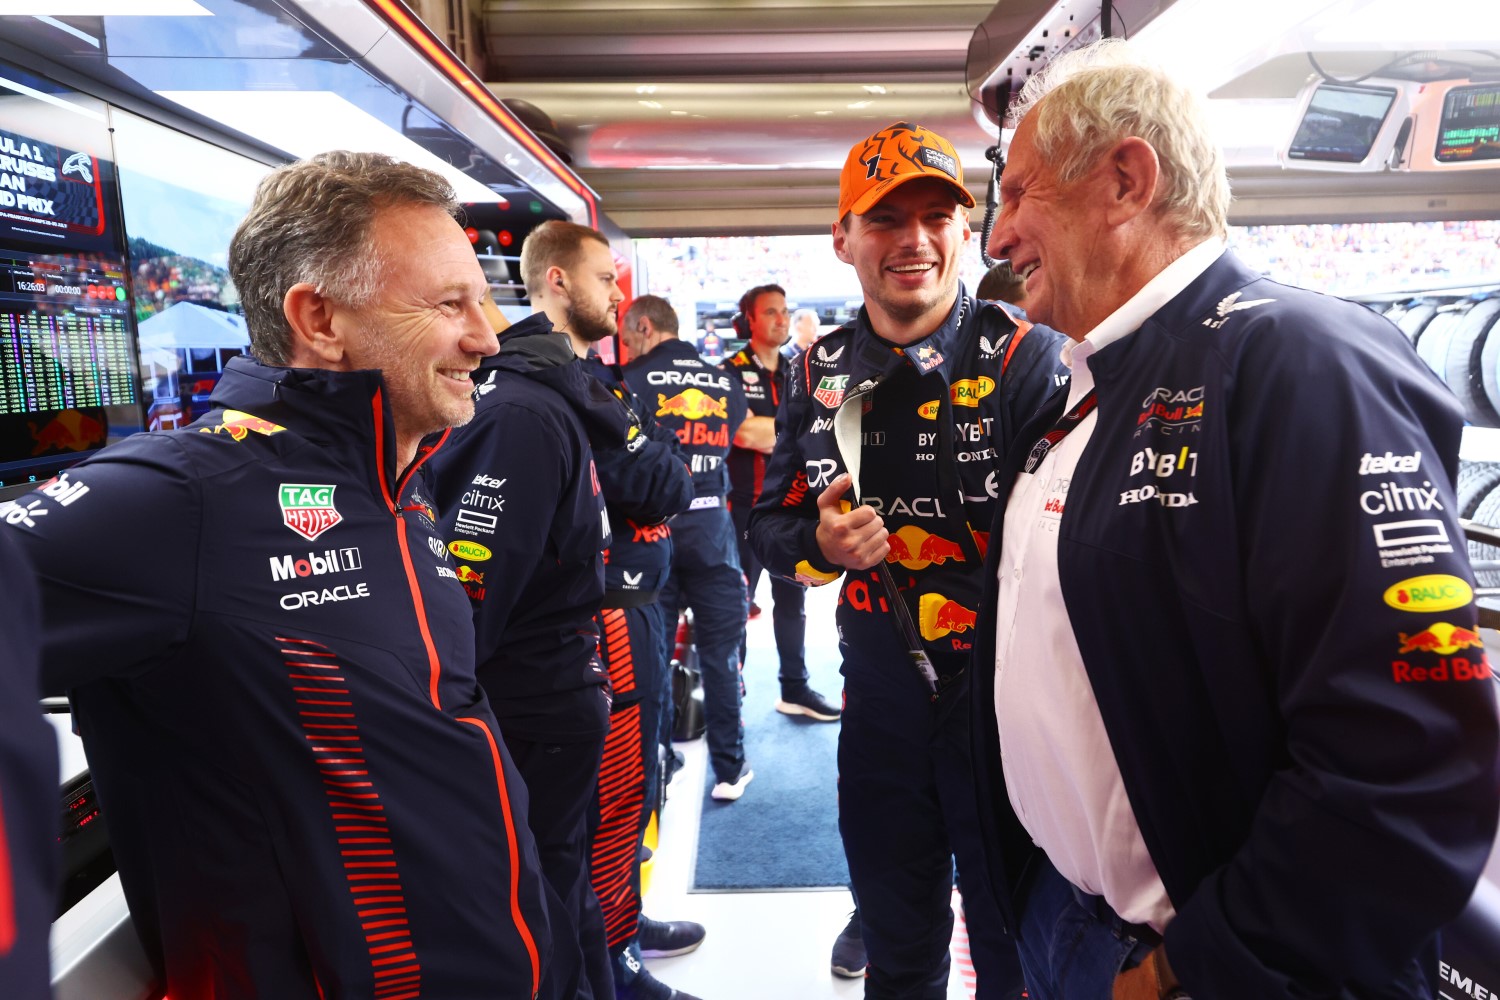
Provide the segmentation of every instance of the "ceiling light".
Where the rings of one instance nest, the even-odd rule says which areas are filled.
[[[100,16],[212,16],[212,12],[193,0],[0,0],[0,15]]]
[[[381,152],[439,173],[454,186],[459,202],[493,202],[497,196],[493,191],[339,95],[328,91],[159,91],[159,96],[302,159],[332,149]]]
[[[662,109],[663,105],[659,102],[654,100],[642,100],[637,103],[643,106],[654,109]]]
[[[874,102],[869,100],[865,100],[848,104],[846,107],[852,110],[859,110],[871,106]]]
[[[635,92],[638,94],[654,94],[658,89],[656,85],[640,85],[635,88]]]
[[[862,89],[866,92],[873,95],[883,95],[887,93],[887,91],[885,87],[878,85],[864,85]]]

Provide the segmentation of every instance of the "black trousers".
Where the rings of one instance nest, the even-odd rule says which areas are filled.
[[[600,909],[589,879],[588,825],[598,776],[604,736],[582,742],[542,742],[504,735],[505,744],[531,795],[528,822],[535,839],[547,890],[548,915],[553,937],[552,959],[544,971],[538,1000],[614,1000],[613,980]]]
[[[1001,930],[1001,913],[991,894],[978,834],[977,809],[970,753],[967,680],[955,681],[935,703],[894,636],[887,652],[855,651],[844,645],[845,703],[838,749],[840,829],[860,914],[869,965],[865,996],[882,1000],[943,1000],[947,995],[952,918],[951,901],[956,856],[979,1000],[1013,1000],[1021,995],[1022,977],[1015,942]]]
[[[772,575],[771,581],[773,628],[780,666],[778,676],[783,689],[807,686],[809,677],[805,656],[806,615],[805,610],[806,587]],[[747,597],[752,600],[764,568],[753,552],[746,537],[752,505],[738,504],[731,508],[741,563],[747,584]],[[745,648],[742,640],[741,661],[745,659]]]

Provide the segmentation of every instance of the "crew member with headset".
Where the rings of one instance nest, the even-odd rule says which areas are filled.
[[[725,501],[729,483],[725,464],[734,431],[745,420],[746,402],[737,380],[705,362],[692,345],[678,338],[678,318],[668,301],[650,294],[636,299],[627,310],[624,325],[641,351],[623,368],[627,383],[653,406],[655,419],[676,434],[688,458],[695,494],[689,510],[675,519],[672,572],[660,600],[671,643],[680,606],[692,607],[694,632],[702,677],[710,762],[716,782],[710,795],[721,802],[738,800],[754,775],[744,755],[741,709],[740,646],[746,618],[746,598],[733,527]]]
[[[748,414],[734,435],[728,463],[731,486],[728,498],[749,596],[752,602],[763,568],[750,547],[746,536],[751,510],[763,487],[766,462],[776,441],[776,418],[789,367],[779,352],[787,339],[788,317],[784,288],[771,283],[749,289],[738,303],[749,343],[719,366],[739,381],[747,402]],[[810,687],[805,657],[805,586],[773,575],[771,579],[774,636],[779,660],[780,696],[774,706],[785,715],[802,715],[820,721],[837,721],[842,711]],[[746,652],[742,641],[741,659]]]
[[[1059,383],[1061,334],[1013,321],[1001,308],[970,297],[958,279],[959,255],[971,235],[966,210],[974,205],[952,144],[923,126],[897,122],[853,146],[842,171],[833,251],[856,270],[865,298],[857,320],[822,338],[792,373],[764,492],[751,517],[750,540],[770,572],[814,586],[844,578],[837,615],[846,683],[839,756],[840,825],[869,963],[866,997],[946,997],[954,854],[957,858],[980,997],[1013,1000],[1022,989],[1014,943],[1005,935],[982,868],[968,734],[967,675],[1001,455],[1017,429]]]

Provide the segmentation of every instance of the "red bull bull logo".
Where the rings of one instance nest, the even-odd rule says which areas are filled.
[[[107,427],[103,422],[79,410],[74,409],[63,411],[39,426],[31,421],[27,421],[34,443],[32,455],[39,455],[51,451],[77,452],[102,447],[106,441]]]
[[[967,608],[939,593],[922,594],[919,600],[919,632],[926,641],[934,641],[949,634],[966,632],[975,626],[977,618],[976,612]]]
[[[890,548],[885,562],[898,564],[909,570],[920,570],[932,565],[942,565],[950,559],[960,562],[966,561],[960,544],[927,532],[915,525],[904,525],[888,536],[887,542]]]
[[[1419,632],[1411,634],[1398,633],[1399,647],[1397,651],[1398,655],[1416,652],[1427,652],[1448,656],[1467,648],[1483,648],[1482,639],[1478,633],[1467,628],[1443,622],[1436,622]]]
[[[266,436],[285,431],[286,428],[273,422],[246,412],[230,409],[223,411],[221,422],[218,426],[199,428],[200,433],[228,434],[234,441],[244,441],[252,432]]]
[[[469,566],[460,564],[456,570],[456,576],[462,583],[480,586],[484,585],[484,573],[475,570]]]
[[[713,397],[694,387],[689,387],[671,397],[658,393],[659,407],[655,416],[678,416],[688,420],[701,420],[709,417],[728,418],[727,397]]]

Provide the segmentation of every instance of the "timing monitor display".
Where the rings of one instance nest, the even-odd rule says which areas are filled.
[[[1435,159],[1442,163],[1457,163],[1500,159],[1500,84],[1452,87],[1444,97],[1435,150]]]
[[[141,428],[134,339],[131,335],[123,258],[114,254],[36,254],[0,248],[0,500],[8,499],[49,478],[110,441]]]
[[[1287,153],[1288,159],[1340,163],[1361,163],[1368,157],[1398,94],[1395,88],[1358,87],[1323,83],[1317,86],[1310,99]]]
[[[118,192],[105,104],[0,62],[0,501],[15,498],[110,442],[142,428],[136,342],[119,221]],[[14,508],[4,516],[22,516]]]

